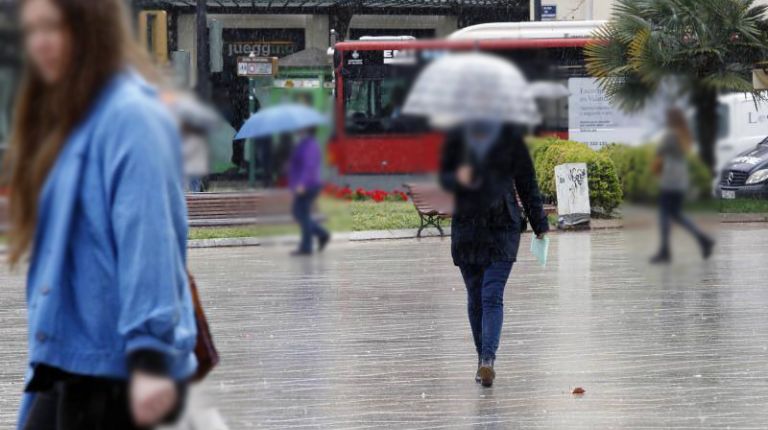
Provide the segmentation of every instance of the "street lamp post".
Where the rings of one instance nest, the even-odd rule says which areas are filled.
[[[256,177],[255,171],[256,163],[256,140],[252,138],[247,140],[247,146],[250,150],[249,159],[249,168],[248,175],[250,187],[255,187]],[[254,115],[256,108],[256,99],[255,95],[256,89],[256,78],[253,76],[249,76],[248,80],[249,82],[248,89],[249,111],[250,115]],[[255,52],[251,51],[249,55],[250,59],[256,58]]]
[[[210,77],[210,61],[209,44],[207,28],[207,0],[197,0],[196,7],[196,19],[197,41],[196,57],[197,79],[197,91],[201,98],[207,100],[210,95],[209,81]]]

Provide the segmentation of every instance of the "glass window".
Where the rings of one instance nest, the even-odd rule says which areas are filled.
[[[425,119],[410,117],[402,115],[402,111],[411,81],[400,76],[379,79],[352,78],[345,80],[345,127],[347,132],[351,134],[408,133],[422,132],[428,129]]]
[[[568,97],[561,97],[563,98],[551,99],[542,99],[537,102],[541,116],[542,121],[540,126],[543,130],[550,131],[568,131],[569,124],[568,105]]]

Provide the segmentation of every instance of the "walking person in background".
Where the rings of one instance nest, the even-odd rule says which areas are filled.
[[[670,109],[667,113],[667,130],[663,138],[652,169],[660,176],[659,218],[661,238],[660,251],[650,260],[654,265],[671,262],[670,239],[671,220],[674,220],[695,237],[700,247],[703,258],[708,259],[711,255],[714,245],[714,241],[704,233],[687,217],[683,214],[682,210],[686,194],[689,188],[689,168],[687,158],[693,143],[693,139],[685,117],[682,111],[678,109]]]
[[[182,156],[186,190],[192,192],[205,192],[205,180],[210,172],[210,149],[209,140],[214,131],[221,123],[222,119],[214,110],[206,105],[193,95],[177,90],[169,90],[161,93],[161,98],[177,119],[181,133],[182,143]]]
[[[205,192],[204,181],[209,172],[209,148],[208,144],[209,132],[203,128],[192,124],[184,123],[181,126],[183,146],[184,171],[186,180],[186,189],[190,192]]]
[[[289,186],[294,194],[293,215],[301,229],[301,241],[298,249],[291,254],[296,256],[311,255],[313,251],[313,240],[316,236],[319,241],[319,250],[322,251],[327,245],[330,240],[330,234],[318,223],[312,219],[311,213],[313,205],[320,193],[322,188],[321,172],[322,164],[322,155],[320,147],[316,139],[314,129],[300,130],[296,135],[297,145],[292,154],[289,163],[288,174]]]
[[[178,131],[170,114],[162,107],[153,88],[137,73],[141,62],[131,36],[123,0],[21,0],[20,19],[27,62],[15,112],[15,122],[6,166],[10,169],[10,215],[9,260],[14,266],[29,258],[27,285],[29,344],[29,368],[18,424],[19,429],[125,429],[148,428],[172,418],[181,408],[185,381],[195,370],[196,325],[186,271],[187,228]]]
[[[444,146],[440,170],[440,184],[455,195],[455,206],[452,221],[451,251],[454,264],[459,267],[467,290],[469,319],[478,359],[476,381],[487,387],[492,385],[496,376],[494,364],[502,330],[504,290],[518,251],[523,224],[515,192],[519,194],[525,212],[536,235],[542,239],[549,227],[542,200],[536,181],[533,163],[523,140],[523,132],[515,126],[486,121],[472,121],[450,135]]]

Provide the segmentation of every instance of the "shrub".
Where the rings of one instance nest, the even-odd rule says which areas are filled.
[[[694,198],[706,198],[711,196],[713,177],[710,170],[707,166],[697,154],[691,154],[689,157],[689,168],[692,193]]]
[[[610,158],[616,167],[625,199],[634,202],[646,202],[655,199],[658,193],[658,182],[651,170],[656,149],[649,145],[637,147],[631,147],[626,145],[612,144],[603,148],[599,151]]]
[[[556,190],[554,172],[556,166],[562,164],[583,162],[587,164],[588,172],[588,181],[590,192],[590,203],[593,208],[599,208],[606,213],[610,213],[622,202],[622,190],[614,163],[604,154],[594,151],[584,144],[580,143],[549,138],[550,139],[531,139],[529,143],[537,174],[537,179],[542,192],[546,198],[556,199]]]
[[[651,170],[656,153],[656,146],[651,144],[633,147],[616,144],[605,147],[600,151],[614,162],[620,179],[624,196],[628,201],[641,203],[653,201],[657,198],[659,189],[658,184],[658,179]],[[689,158],[689,166],[691,190],[692,197],[703,197],[709,194],[712,178],[706,166],[697,155],[691,154]]]
[[[526,140],[526,141],[530,154],[534,161],[538,158],[541,154],[550,144],[559,141],[555,138],[530,138]]]

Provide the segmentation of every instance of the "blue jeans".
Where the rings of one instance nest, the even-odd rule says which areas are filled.
[[[460,268],[468,294],[468,315],[476,350],[482,360],[495,359],[500,339],[503,320],[503,298],[505,288],[513,263],[508,261],[497,261],[486,266],[474,265],[462,265]]]
[[[306,190],[302,195],[296,194],[294,198],[293,209],[293,214],[294,218],[301,228],[301,239],[299,251],[308,253],[312,252],[313,239],[316,235],[320,239],[325,239],[330,235],[322,226],[312,219],[311,214],[312,207],[321,190],[318,186]]]

